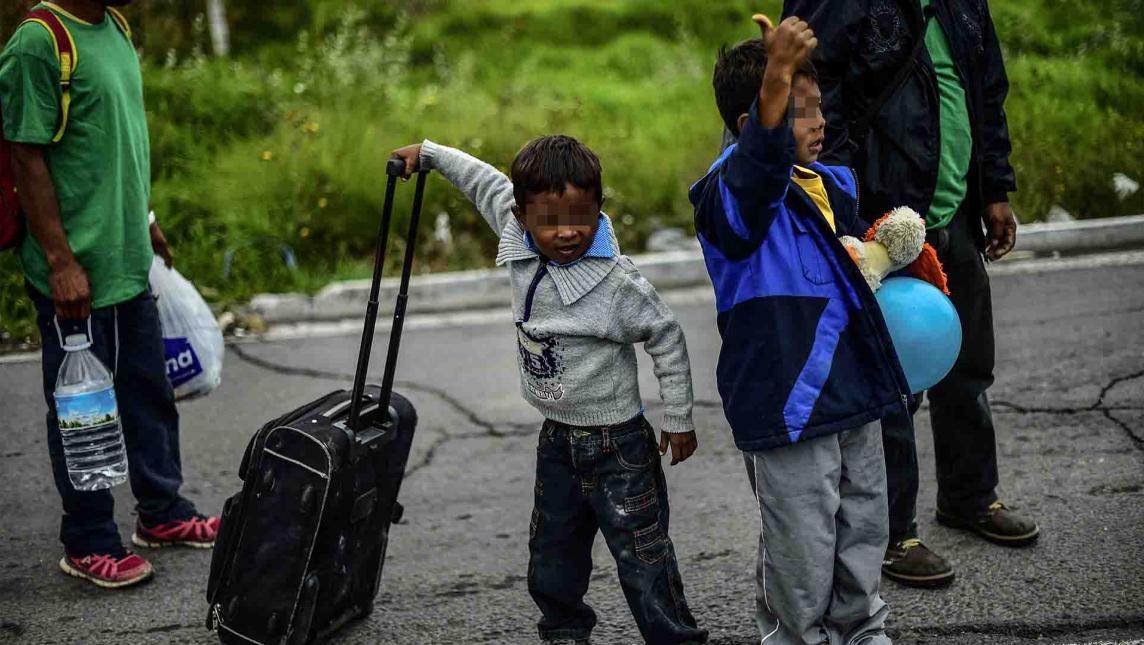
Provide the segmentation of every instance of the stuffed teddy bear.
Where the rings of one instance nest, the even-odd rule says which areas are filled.
[[[891,211],[876,221],[866,233],[863,241],[851,236],[844,236],[839,239],[859,268],[871,290],[876,292],[887,275],[905,268],[912,276],[932,284],[948,296],[949,292],[947,279],[934,248],[925,242],[926,228],[924,219],[913,209],[903,206]]]

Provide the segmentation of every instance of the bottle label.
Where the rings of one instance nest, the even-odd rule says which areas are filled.
[[[166,371],[168,379],[173,387],[178,387],[198,376],[203,372],[201,363],[192,345],[187,338],[164,338]]]
[[[61,430],[68,430],[87,429],[116,424],[119,418],[114,388],[109,387],[99,391],[68,395],[56,395],[55,397],[59,426]]]

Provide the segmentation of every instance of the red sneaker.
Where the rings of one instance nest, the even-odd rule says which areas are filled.
[[[135,585],[153,576],[153,569],[150,563],[140,556],[129,552],[122,558],[106,555],[90,555],[80,558],[65,556],[59,562],[60,568],[69,575],[87,580],[102,588],[119,588]]]
[[[197,515],[188,519],[169,522],[152,527],[147,527],[141,522],[137,522],[136,530],[132,536],[132,541],[137,547],[158,548],[179,545],[205,549],[213,548],[220,521],[218,517],[208,517]]]

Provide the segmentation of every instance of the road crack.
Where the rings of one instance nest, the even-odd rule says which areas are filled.
[[[180,624],[176,623],[136,629],[105,629],[102,633],[114,633],[118,635],[136,634],[138,635],[157,634],[181,631],[198,630],[202,630],[203,627],[201,623],[187,624]]]
[[[439,448],[450,441],[483,438],[507,438],[525,436],[535,431],[535,423],[495,422],[487,419],[443,389],[411,381],[395,381],[395,388],[408,391],[416,391],[436,397],[481,431],[455,434],[444,434],[430,442],[424,455],[415,463],[406,467],[406,479],[431,464]],[[319,379],[352,382],[355,374],[281,364],[255,355],[247,351],[240,344],[229,344],[228,349],[239,358],[250,365],[279,374]]]
[[[487,419],[443,389],[411,381],[396,381],[395,386],[404,390],[421,392],[436,397],[482,431],[473,433],[445,434],[432,441],[421,459],[407,467],[406,478],[431,464],[439,448],[452,441],[480,438],[507,438],[529,435],[535,430],[534,425],[510,422],[496,422]],[[1104,402],[1109,392],[1118,385],[1144,377],[1144,369],[1137,372],[1113,378],[1103,387],[1095,402],[1089,406],[1067,407],[1045,407],[1025,406],[1001,399],[990,402],[998,411],[1026,414],[1072,415],[1099,412],[1111,423],[1121,429],[1137,449],[1144,450],[1144,437],[1140,436],[1126,423],[1115,416],[1113,412],[1144,410],[1142,406],[1107,406]],[[251,354],[238,344],[229,344],[230,351],[248,364],[279,374],[337,381],[353,381],[354,375],[349,373],[286,365]],[[694,407],[701,409],[722,409],[722,402],[701,399],[694,402]]]
[[[1110,391],[1121,384],[1144,378],[1144,369],[1136,372],[1116,377],[1103,386],[1095,402],[1086,406],[1067,407],[1061,406],[1026,406],[1002,399],[991,400],[989,405],[1000,413],[1067,415],[1098,413],[1105,417],[1112,424],[1121,429],[1137,449],[1144,450],[1144,437],[1139,434],[1127,423],[1115,416],[1115,412],[1129,412],[1144,411],[1144,405],[1125,405],[1115,406],[1106,404],[1105,400]],[[695,400],[694,408],[710,409],[723,408],[719,401],[704,400]]]
[[[999,412],[1009,411],[1022,414],[1074,415],[1078,414],[1099,413],[1114,425],[1120,428],[1137,449],[1144,450],[1144,438],[1125,422],[1115,416],[1114,412],[1123,411],[1139,411],[1144,410],[1143,406],[1112,406],[1105,404],[1105,399],[1110,391],[1119,385],[1139,379],[1144,378],[1144,369],[1133,373],[1113,378],[1102,388],[1095,402],[1088,406],[1066,407],[1049,406],[1043,407],[1022,406],[1013,402],[1002,400],[997,400],[990,402],[993,407],[1002,408]]]
[[[508,431],[501,431],[496,434],[485,432],[475,432],[446,435],[442,435],[431,441],[424,454],[418,462],[407,466],[405,476],[406,480],[418,471],[431,465],[438,449],[444,445],[453,441],[486,438],[502,439],[516,437],[527,436],[536,432],[536,427],[532,424],[514,424],[518,428]]]

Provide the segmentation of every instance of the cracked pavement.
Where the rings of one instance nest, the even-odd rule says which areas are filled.
[[[891,605],[890,627],[896,643],[961,644],[1130,642],[1144,638],[1144,294],[1144,264],[1061,271],[1012,273],[993,278],[998,340],[997,383],[991,392],[998,430],[1002,499],[1038,518],[1043,536],[1033,549],[1007,550],[935,524],[933,458],[926,408],[917,417],[922,474],[919,514],[923,540],[954,563],[959,578],[949,589],[920,592],[885,582],[882,591]],[[532,643],[537,613],[528,596],[524,577],[538,415],[519,399],[512,329],[500,322],[406,330],[398,372],[399,388],[417,405],[421,421],[402,498],[406,520],[395,528],[375,614],[343,632],[337,643]],[[0,452],[0,598],[0,643],[217,643],[204,626],[207,553],[190,551],[147,552],[158,573],[148,585],[116,593],[103,591],[58,573],[58,504],[46,460],[38,363],[0,364],[6,430]],[[755,541],[758,523],[739,455],[731,442],[713,381],[718,338],[710,299],[666,294],[686,330],[696,383],[700,450],[692,460],[667,470],[672,502],[672,533],[691,606],[716,643],[757,643],[752,615]],[[185,492],[205,510],[215,511],[240,486],[234,472],[250,434],[265,420],[330,390],[348,386],[356,355],[357,335],[266,343],[248,342],[230,346],[223,386],[208,399],[182,405]],[[596,643],[639,642],[605,546],[597,539],[589,601],[600,615]],[[662,412],[649,362],[641,353],[641,387],[654,424]],[[126,537],[133,521],[129,489],[118,489],[117,518]],[[380,376],[385,335],[376,339],[373,374]]]

